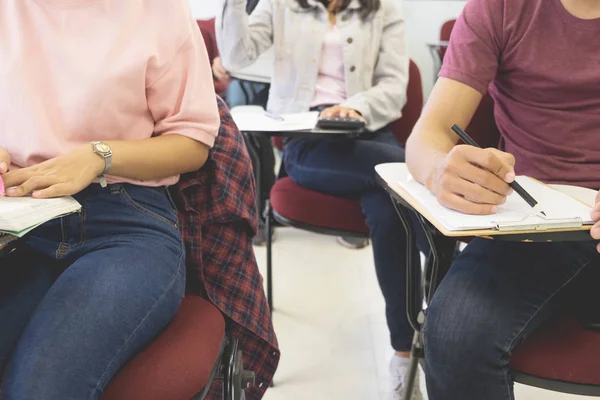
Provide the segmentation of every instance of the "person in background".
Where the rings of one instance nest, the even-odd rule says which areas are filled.
[[[99,399],[108,383],[124,364],[158,335],[174,316],[185,292],[185,252],[175,209],[165,187],[177,183],[180,174],[199,170],[206,162],[220,123],[207,53],[187,0],[149,1],[97,0],[4,0],[0,6],[0,174],[7,187],[6,195],[12,198],[28,196],[39,199],[71,195],[83,206],[81,212],[43,224],[21,240],[24,249],[15,251],[0,265],[0,377],[4,377],[1,396],[4,400],[66,400]]]
[[[422,116],[408,141],[407,161],[414,178],[426,186],[445,207],[469,214],[494,214],[510,193],[515,174],[531,176],[547,183],[563,183],[600,189],[600,142],[597,137],[600,123],[600,55],[598,44],[600,33],[600,0],[469,0],[456,24],[440,75]],[[509,365],[512,351],[537,328],[560,313],[579,311],[577,298],[597,291],[597,273],[600,261],[596,239],[600,239],[600,222],[592,228],[590,242],[521,243],[474,239],[457,258],[444,278],[429,307],[424,328],[427,387],[430,400],[512,400],[514,395]],[[505,151],[457,145],[458,137],[449,129],[454,123],[466,128],[483,96],[488,90],[495,103],[495,117]],[[590,218],[600,220],[599,195]],[[596,282],[592,291],[586,291],[586,281]],[[586,302],[591,305],[598,312],[597,301]]]
[[[254,171],[260,171],[261,175],[260,180],[257,179],[257,205],[259,212],[259,229],[257,235],[252,239],[255,246],[264,246],[267,240],[266,231],[266,221],[264,215],[266,207],[266,202],[269,198],[271,189],[275,182],[275,158],[273,146],[270,138],[266,137],[245,135],[246,144],[254,150],[250,152]],[[270,85],[264,83],[244,81],[232,78],[223,65],[217,49],[217,55],[212,62],[213,75],[217,85],[226,85],[224,97],[230,108],[245,105],[254,105],[266,107]],[[249,15],[257,5],[259,0],[248,0],[246,4],[246,11]],[[272,241],[276,238],[276,231],[272,227]]]
[[[217,19],[216,28],[217,40],[224,67],[228,69],[240,69],[250,64],[269,47],[274,46],[275,63],[267,110],[276,114],[320,110],[323,117],[362,118],[372,133],[371,137],[363,140],[299,138],[288,141],[283,152],[287,172],[296,183],[313,190],[336,196],[360,199],[371,233],[377,275],[386,303],[386,313],[394,353],[389,367],[393,378],[393,398],[400,399],[405,389],[404,382],[413,333],[406,316],[405,275],[405,232],[389,197],[376,181],[374,167],[380,163],[404,161],[404,151],[388,127],[390,123],[399,118],[406,99],[409,66],[404,33],[404,21],[396,0],[284,0],[261,0],[252,14],[247,17],[244,0],[228,0]],[[417,388],[414,398],[422,398]]]
[[[212,65],[213,74],[218,81],[228,84],[225,98],[230,108],[242,105],[259,105],[266,106],[269,88],[269,84],[241,81],[231,77],[228,71],[223,66],[221,58],[218,56],[213,60]],[[259,0],[247,0],[246,5],[246,11],[249,16],[258,4]]]

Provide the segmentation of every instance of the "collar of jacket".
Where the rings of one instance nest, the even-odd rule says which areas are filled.
[[[299,3],[295,0],[287,0],[289,6],[292,10],[302,12],[306,12],[315,8],[319,8],[326,11],[325,7],[320,1],[316,0],[307,0],[308,5],[309,3],[309,8],[305,8],[301,7]],[[351,0],[346,10],[357,10],[361,8],[359,0]]]

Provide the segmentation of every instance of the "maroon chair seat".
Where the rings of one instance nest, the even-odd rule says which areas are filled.
[[[223,315],[215,306],[198,296],[186,296],[173,320],[161,335],[144,350],[131,360],[126,365],[116,376],[110,384],[101,399],[106,400],[129,400],[133,399],[156,400],[187,400],[200,393],[211,379],[211,374],[222,350],[225,336],[225,323]]]
[[[600,391],[597,385],[600,385],[600,333],[584,329],[576,316],[566,316],[555,320],[535,331],[519,346],[515,350],[510,361],[512,370],[517,374],[525,374],[533,377],[547,379],[564,383],[580,385],[595,385],[594,392],[596,396]],[[527,383],[527,376],[517,380]],[[584,394],[581,389],[575,391]],[[542,385],[547,387],[548,383]]]
[[[270,193],[271,204],[278,220],[286,219],[288,224],[295,226],[304,225],[306,230],[320,230],[318,229],[353,232],[367,236],[369,232],[359,201],[335,197],[310,190],[296,184],[288,176],[276,181]]]

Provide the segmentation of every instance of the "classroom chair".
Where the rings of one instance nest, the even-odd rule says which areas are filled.
[[[515,382],[563,393],[593,396],[600,396],[600,331],[585,328],[577,315],[568,315],[559,317],[538,329],[516,348],[510,360],[511,374]],[[428,233],[432,249],[421,275],[420,263],[416,262],[417,255],[409,251],[407,272],[408,282],[407,299],[409,304],[407,311],[410,323],[416,331],[412,354],[412,362],[410,386],[413,386],[418,364],[422,359],[424,349],[421,330],[424,319],[423,298],[429,303],[445,274],[450,267],[459,243],[454,239],[444,237],[431,225],[422,220],[422,226]],[[488,94],[483,100],[473,120],[468,128],[469,134],[484,147],[501,147],[498,130],[494,122],[493,112],[494,102]],[[396,203],[399,215],[408,231],[412,230],[405,205]],[[412,390],[408,390],[404,400],[411,400]],[[414,239],[409,235],[409,241]],[[407,245],[411,249],[410,241]]]
[[[215,18],[205,20],[196,20],[197,24],[201,32],[207,51],[210,63],[212,67],[212,64],[214,59],[219,56],[219,52],[216,40],[215,23]],[[221,95],[226,92],[228,85],[214,78],[213,80],[216,93]]]
[[[369,238],[369,232],[359,201],[335,197],[310,190],[295,184],[289,177],[285,176],[285,168],[282,164],[280,178],[275,183],[271,191],[266,213],[267,257],[267,295],[271,310],[273,310],[273,288],[272,232],[271,226],[275,223],[322,234],[335,236]],[[402,118],[392,124],[394,134],[403,144],[420,115],[423,104],[423,93],[420,73],[416,64],[410,61],[409,81],[407,91],[407,102],[402,111]],[[281,138],[276,138],[275,144],[281,151],[283,148]]]
[[[201,400],[214,397],[208,397],[213,381],[222,381],[221,398],[225,400],[243,400],[245,396],[244,389],[254,384],[254,373],[244,369],[242,349],[237,338],[233,336],[224,316],[217,307],[202,297],[188,293],[184,298],[181,305],[174,318],[160,335],[142,351],[129,361],[117,374],[107,388],[100,400],[131,400],[135,399],[152,400]],[[223,228],[229,223],[239,225],[238,217],[234,213],[215,218]],[[188,292],[202,293],[202,289],[194,287],[198,283],[190,283],[188,278]],[[226,189],[234,195],[241,195],[240,190],[234,184]],[[228,213],[229,208],[219,204],[214,213]],[[222,114],[223,127],[229,121],[230,115],[228,110]],[[215,145],[220,145],[219,140],[225,140],[226,135],[220,134]],[[237,205],[240,210],[247,206],[241,200]],[[199,229],[202,221],[199,215],[195,220]],[[245,301],[255,301],[259,300],[246,295]],[[204,182],[194,174],[193,179],[200,183]],[[210,395],[215,394],[215,388],[211,388]],[[241,258],[236,257],[239,263],[245,262]],[[219,107],[225,104],[219,101]]]
[[[445,22],[440,29],[439,42],[433,43],[428,43],[427,45],[433,60],[434,66],[433,70],[434,76],[434,83],[436,79],[439,72],[441,67],[446,53],[448,48],[447,43],[450,39],[451,33],[457,20],[453,19]]]
[[[129,400],[133,399],[156,400],[201,400],[205,398],[213,380],[221,380],[223,384],[223,400],[243,400],[243,388],[253,379],[253,375],[243,369],[241,352],[238,346],[238,341],[230,336],[226,329],[224,317],[216,307],[199,296],[186,295],[176,315],[164,332],[144,350],[127,363],[125,367],[117,374],[104,393],[100,400]]]

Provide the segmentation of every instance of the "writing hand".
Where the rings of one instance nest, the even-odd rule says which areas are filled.
[[[436,167],[433,174],[425,184],[428,188],[437,198],[441,205],[468,214],[494,214],[497,210],[497,206],[505,203],[507,196],[513,191],[508,184],[515,180],[514,166],[515,160],[513,156],[495,149],[483,149],[466,145],[457,145],[448,154]]]

